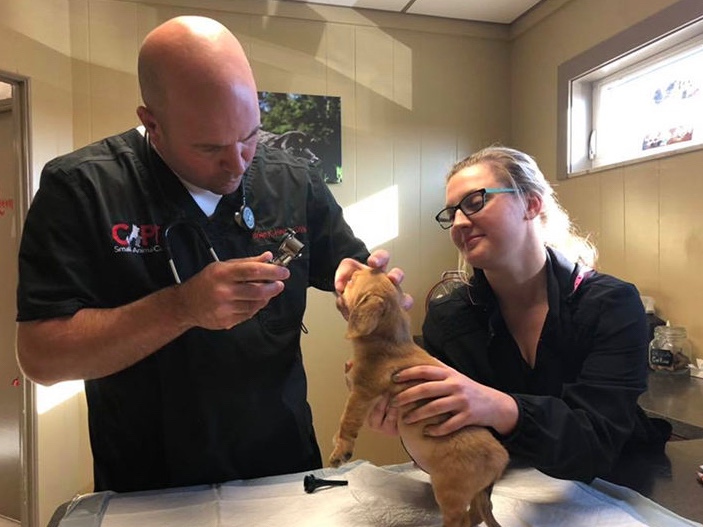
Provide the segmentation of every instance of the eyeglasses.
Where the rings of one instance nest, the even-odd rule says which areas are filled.
[[[515,193],[517,189],[509,188],[485,188],[473,191],[464,196],[457,205],[447,207],[439,212],[435,217],[436,220],[443,229],[448,229],[453,225],[455,216],[457,210],[461,210],[465,216],[470,216],[482,210],[486,203],[486,198],[487,194]]]

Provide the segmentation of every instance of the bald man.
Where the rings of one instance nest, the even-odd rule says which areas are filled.
[[[69,379],[85,379],[96,490],[130,491],[212,483],[313,469],[322,466],[306,395],[306,379],[301,358],[300,333],[308,286],[330,291],[343,288],[352,271],[364,264],[384,268],[390,258],[384,250],[371,255],[343,220],[342,211],[323,182],[304,162],[257,143],[260,120],[256,83],[244,52],[234,35],[216,21],[201,17],[177,17],[157,27],[144,40],[137,63],[143,103],[136,111],[143,127],[115,135],[50,161],[43,170],[40,185],[27,216],[21,244],[18,296],[18,360],[27,377],[46,386]],[[269,263],[287,229],[292,229],[305,248],[287,268]],[[401,271],[390,272],[399,281]]]

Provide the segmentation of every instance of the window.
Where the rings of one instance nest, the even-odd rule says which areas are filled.
[[[695,46],[679,49],[643,62],[594,83],[593,96],[593,127],[589,157],[594,167],[603,166],[695,145],[703,145],[703,40],[697,39]]]
[[[633,162],[683,149],[703,148],[703,3],[698,0],[683,0],[563,64],[559,68],[558,175],[563,178],[618,164]]]

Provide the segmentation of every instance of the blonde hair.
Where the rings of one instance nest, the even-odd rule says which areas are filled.
[[[452,167],[447,177],[447,181],[458,172],[470,166],[482,163],[490,165],[496,176],[517,191],[525,204],[527,195],[536,195],[541,198],[543,206],[539,217],[545,244],[559,251],[572,261],[594,267],[597,259],[597,249],[586,236],[581,235],[578,229],[572,222],[568,214],[558,201],[553,188],[547,180],[532,157],[518,150],[501,146],[491,146],[481,150],[458,162]]]

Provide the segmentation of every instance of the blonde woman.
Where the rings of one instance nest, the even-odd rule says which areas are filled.
[[[664,444],[670,430],[666,423],[649,421],[636,402],[647,386],[647,329],[645,313],[635,286],[593,270],[596,252],[589,242],[578,235],[534,160],[523,152],[498,146],[485,149],[456,164],[447,176],[446,207],[435,216],[474,271],[470,284],[431,304],[423,328],[425,348],[448,366],[418,366],[396,373],[396,382],[425,381],[400,393],[393,401],[376,406],[369,418],[371,426],[393,433],[399,407],[421,400],[430,401],[402,417],[409,423],[443,413],[447,420],[425,432],[439,437],[471,424],[490,427],[512,455],[554,477],[587,481],[608,474],[623,451],[637,444]]]

